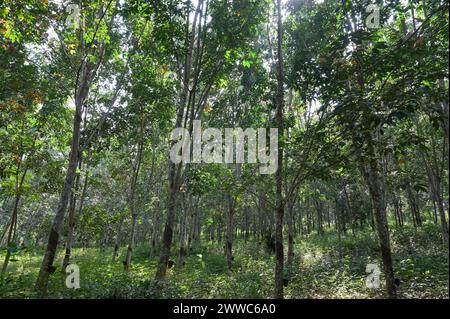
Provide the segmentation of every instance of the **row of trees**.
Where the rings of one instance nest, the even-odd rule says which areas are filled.
[[[388,224],[421,226],[426,219],[440,225],[443,244],[448,246],[448,1],[374,1],[381,9],[379,28],[366,27],[367,8],[373,1],[291,1],[285,6],[279,1],[236,0],[160,1],[74,1],[80,9],[79,24],[68,24],[65,7],[53,1],[29,0],[19,2],[5,1],[0,4],[0,65],[2,84],[0,91],[0,204],[0,241],[8,248],[1,272],[6,272],[11,256],[24,244],[46,247],[35,289],[43,295],[47,292],[49,276],[55,271],[55,256],[59,246],[65,249],[63,269],[70,263],[73,246],[114,246],[113,262],[124,244],[127,248],[124,270],[129,271],[135,246],[148,244],[150,257],[159,257],[155,279],[162,280],[174,254],[179,268],[195,241],[207,240],[223,242],[228,268],[233,269],[233,243],[236,239],[264,241],[275,253],[274,297],[283,298],[283,281],[294,259],[294,237],[335,228],[340,233],[375,230],[379,240],[388,297],[397,297]],[[275,175],[259,175],[257,164],[174,164],[168,160],[171,130],[182,126],[192,132],[195,119],[210,127],[277,127],[279,131],[278,169]]]

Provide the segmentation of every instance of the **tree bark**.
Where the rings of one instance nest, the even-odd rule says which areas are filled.
[[[440,178],[433,168],[429,166],[425,160],[424,160],[427,171],[427,174],[431,188],[432,197],[435,204],[439,213],[440,222],[441,226],[441,233],[443,244],[447,247],[449,247],[449,230],[446,218],[445,213],[443,198],[441,191],[441,182]]]
[[[102,61],[105,51],[105,44],[98,45],[98,49],[92,47],[86,48],[82,32],[81,37],[81,51],[85,56],[77,72],[76,87],[74,95],[75,105],[75,112],[73,120],[73,127],[68,166],[63,188],[61,192],[59,202],[50,232],[46,249],[37,279],[35,288],[39,295],[46,295],[48,286],[48,281],[50,274],[54,272],[55,268],[53,264],[66,212],[71,191],[76,175],[80,145],[81,129],[83,106],[89,94],[90,87]],[[87,50],[97,50],[93,52],[98,55],[98,64],[93,64],[87,61]],[[104,18],[106,12],[103,4],[99,10],[98,17],[100,20]],[[84,32],[83,26],[82,31]]]
[[[120,242],[120,235],[124,219],[123,216],[120,220],[117,231],[114,247],[113,257],[112,258],[112,262],[116,262],[115,261],[118,255],[118,253]]]
[[[28,171],[28,164],[24,166],[22,174],[19,178],[21,168],[23,164],[25,154],[21,151],[19,163],[18,161],[15,176],[15,196],[13,208],[11,216],[9,223],[9,231],[8,226],[5,228],[5,232],[8,230],[7,244],[7,251],[2,268],[1,274],[3,275],[6,271],[8,266],[11,255],[11,248],[13,242],[15,241],[17,225],[19,203],[22,195],[23,188],[23,184],[25,180],[26,175]],[[33,139],[33,148],[32,152],[28,156],[29,159],[34,153],[34,148],[36,140],[36,135]],[[22,151],[23,142],[22,135],[20,138],[20,148]],[[24,125],[22,124],[21,132],[23,133]]]
[[[128,271],[131,263],[132,253],[134,248],[135,242],[135,238],[137,219],[137,215],[135,201],[135,196],[137,184],[138,179],[142,161],[144,142],[143,131],[145,123],[142,119],[140,132],[141,138],[138,144],[136,158],[132,166],[133,170],[131,179],[130,184],[130,189],[128,199],[128,204],[130,211],[132,220],[131,223],[131,228],[129,242],[127,249],[127,253],[124,265],[124,270]]]
[[[63,260],[61,272],[65,272],[66,267],[70,264],[71,251],[72,247],[74,238],[74,231],[76,223],[76,199],[79,186],[80,176],[81,175],[77,174],[75,182],[75,190],[71,191],[71,195],[69,204],[68,227],[69,227],[68,232],[66,243],[65,251],[65,255]],[[81,170],[81,151],[78,166]]]
[[[178,268],[183,266],[184,258],[186,254],[186,243],[187,223],[187,219],[190,213],[189,211],[189,207],[186,208],[185,205],[181,205],[183,206],[183,215],[181,219],[180,226],[180,240],[179,238],[180,246],[177,260],[177,264]]]
[[[374,147],[371,140],[369,142],[369,166],[367,172],[367,179],[369,187],[369,191],[372,198],[374,215],[377,231],[379,239],[385,277],[388,298],[395,299],[397,295],[394,275],[391,251],[389,230],[388,226],[385,200],[384,198],[385,188],[381,174],[379,161],[375,154]]]
[[[233,232],[234,222],[233,222],[235,206],[235,201],[231,194],[228,194],[227,197],[228,202],[227,219],[227,225],[226,230],[225,243],[226,247],[225,248],[227,263],[228,270],[231,271],[232,267],[232,261],[233,257],[232,254],[233,236]]]
[[[89,89],[85,72],[84,80],[77,93],[75,106],[76,105],[75,113],[73,123],[72,141],[68,167],[63,189],[61,193],[59,203],[50,233],[45,253],[40,269],[36,285],[36,289],[40,295],[45,295],[47,292],[49,275],[55,271],[53,264],[65,215],[73,183],[76,175],[76,171],[78,160],[78,154],[80,138],[80,130],[82,117],[81,113],[83,104],[88,94]]]
[[[164,280],[166,275],[167,265],[169,260],[173,236],[173,230],[175,222],[175,214],[176,204],[180,190],[183,165],[182,163],[177,164],[169,163],[169,192],[167,204],[167,210],[166,221],[163,234],[160,256],[155,277],[156,280]],[[197,19],[203,1],[199,1],[194,17],[192,34],[189,29],[190,25],[190,6],[191,2],[189,0],[186,13],[185,36],[185,44],[188,49],[185,57],[183,77],[183,89],[180,98],[180,103],[178,109],[175,127],[180,128],[184,121],[184,127],[187,127],[187,122],[190,103],[190,94],[188,99],[188,93],[196,90],[194,85],[190,91],[189,84],[191,79],[192,57],[196,31]],[[191,112],[191,119],[193,119],[194,114]],[[183,121],[185,110],[186,114],[185,120]],[[197,40],[200,41],[200,33]]]
[[[276,214],[275,247],[276,260],[275,271],[275,298],[279,299],[283,299],[284,295],[283,287],[284,271],[284,259],[283,236],[284,201],[282,192],[283,188],[283,148],[282,139],[280,139],[278,145],[279,145],[278,154],[278,167],[275,178],[276,180]],[[278,131],[279,137],[283,136],[284,129],[283,124],[284,94],[284,68],[282,47],[283,35],[281,5],[281,0],[277,0],[277,58],[277,91],[276,102],[277,104],[276,117],[279,133]]]
[[[22,191],[22,187],[25,175],[26,175],[26,170],[22,176],[20,182],[16,183],[16,193],[13,210],[11,217],[11,220],[9,226],[7,241],[7,252],[3,264],[1,273],[2,275],[6,272],[9,262],[11,255],[11,246],[14,240],[18,214],[18,207],[20,200]],[[16,180],[18,181],[18,176],[16,176]]]
[[[288,206],[288,219],[287,223],[288,229],[288,250],[287,255],[288,253],[287,262],[287,269],[291,269],[293,261],[294,253],[294,242],[293,238],[294,236],[293,231],[294,209],[294,203],[290,203]]]

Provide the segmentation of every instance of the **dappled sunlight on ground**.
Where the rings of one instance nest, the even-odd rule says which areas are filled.
[[[113,248],[74,248],[72,262],[80,267],[81,288],[77,290],[70,290],[65,287],[66,274],[61,272],[63,249],[59,251],[55,264],[57,268],[49,283],[49,298],[271,298],[273,294],[274,256],[265,249],[264,245],[250,240],[247,244],[238,239],[234,246],[233,270],[229,272],[226,265],[222,244],[212,243],[195,244],[190,254],[185,260],[185,266],[180,268],[175,266],[168,270],[167,279],[163,284],[153,281],[157,263],[157,257],[149,258],[148,247],[137,247],[134,252],[133,259],[129,272],[124,272],[122,262],[125,258],[126,248],[122,247],[116,261],[112,262]],[[376,290],[372,290],[366,287],[365,280],[367,275],[365,271],[367,263],[381,263],[378,254],[378,248],[375,236],[357,232],[353,238],[352,234],[343,235],[340,242],[334,232],[329,232],[322,236],[313,233],[304,238],[298,237],[295,241],[295,255],[292,267],[286,270],[287,287],[285,287],[286,298],[383,298],[383,286]],[[448,298],[448,255],[439,243],[440,238],[433,225],[427,225],[418,230],[409,228],[392,230],[392,238],[396,276],[400,279],[399,295],[403,298]],[[43,250],[24,250],[15,255],[0,286],[0,298],[12,297],[31,298],[35,297],[33,289],[41,261]],[[172,252],[174,261],[178,251],[175,247]],[[420,238],[431,238],[426,241]],[[0,258],[4,258],[3,251]]]

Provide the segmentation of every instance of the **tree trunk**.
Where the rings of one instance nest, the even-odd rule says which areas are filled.
[[[77,95],[75,104],[76,106],[73,124],[73,128],[71,148],[68,167],[63,189],[61,193],[59,203],[50,233],[45,253],[40,269],[36,285],[36,289],[40,295],[45,295],[47,292],[48,281],[50,274],[54,272],[55,269],[53,264],[66,211],[72,186],[75,178],[78,159],[78,154],[80,138],[80,130],[82,117],[81,113],[83,104],[87,96],[89,88],[86,80],[80,88]]]
[[[234,212],[235,202],[231,194],[228,194],[228,207],[226,235],[226,247],[225,247],[227,263],[228,270],[231,271],[232,267],[232,261],[233,257],[232,255],[233,233],[233,226],[234,228],[233,222]]]
[[[316,197],[313,201],[314,204],[316,209],[317,215],[317,222],[319,236],[324,234],[323,227],[323,219],[322,204]]]
[[[287,262],[287,268],[290,270],[292,266],[294,254],[293,226],[294,214],[294,203],[290,203],[288,207],[288,218],[287,222],[288,230],[288,250],[287,255],[288,253]]]
[[[121,218],[118,227],[115,242],[114,246],[114,250],[112,260],[112,262],[116,262],[115,261],[118,255],[118,253],[120,242],[120,235],[124,219],[125,218]]]
[[[124,265],[124,270],[128,271],[131,263],[132,253],[134,248],[135,242],[135,237],[137,220],[137,216],[135,198],[136,189],[142,160],[144,143],[143,138],[143,133],[145,122],[146,121],[142,120],[140,133],[141,139],[138,144],[136,158],[132,166],[133,170],[131,179],[130,184],[130,190],[128,198],[128,204],[132,218],[131,229],[128,248],[127,249],[127,253]]]
[[[425,163],[427,170],[430,186],[431,184],[431,191],[434,203],[437,208],[439,215],[441,226],[441,233],[443,244],[447,247],[449,247],[449,230],[446,218],[445,213],[443,198],[441,191],[441,183],[440,179],[431,167],[430,167]]]
[[[386,207],[384,197],[385,189],[380,171],[379,162],[375,154],[374,147],[371,140],[369,142],[369,165],[367,173],[367,179],[369,187],[369,191],[372,198],[375,222],[380,244],[381,253],[383,262],[384,272],[386,280],[386,286],[388,298],[394,299],[397,297],[391,252],[390,239],[387,218]]]
[[[69,207],[68,226],[68,233],[66,243],[65,251],[65,255],[63,260],[62,267],[61,271],[64,272],[70,261],[72,247],[74,238],[74,231],[76,223],[76,199],[79,186],[80,179],[80,175],[77,173],[75,184],[75,190],[71,192]],[[79,164],[79,169],[81,169],[81,151],[79,160],[78,158]],[[87,174],[86,177],[87,179]]]
[[[6,272],[9,262],[11,255],[11,246],[14,240],[15,235],[15,231],[17,223],[18,208],[19,200],[20,202],[21,193],[22,192],[18,191],[16,193],[13,211],[11,217],[11,219],[8,232],[7,243],[7,251],[3,264],[1,273],[2,275]]]
[[[135,234],[137,219],[137,214],[133,213],[132,215],[131,230],[128,247],[127,248],[127,253],[126,258],[124,264],[124,271],[128,271],[131,264],[132,252],[134,247],[135,241]]]
[[[408,181],[407,189],[408,201],[412,219],[414,227],[420,227],[422,223],[421,220],[420,214],[417,202],[417,194],[413,193],[413,191],[411,187],[410,181]]]
[[[184,207],[186,205],[182,205],[183,207],[183,215],[181,219],[180,228],[180,246],[177,261],[177,266],[179,267],[183,266],[184,256],[185,258],[186,252],[186,242],[187,222],[187,217],[190,215],[189,208]]]
[[[169,180],[171,184],[169,197],[168,200],[167,217],[166,222],[163,233],[162,244],[159,261],[155,277],[156,280],[161,280],[165,279],[167,269],[167,265],[169,260],[172,241],[173,235],[173,227],[175,219],[175,207],[178,194],[178,184],[177,179],[173,175],[176,166],[171,164],[171,166],[175,166],[170,170],[173,172],[170,175]]]
[[[6,271],[8,266],[11,255],[11,248],[13,242],[15,241],[17,225],[19,203],[22,195],[23,185],[26,175],[28,171],[28,167],[29,166],[25,165],[23,172],[20,178],[19,177],[21,168],[24,158],[24,153],[21,151],[20,160],[17,165],[15,176],[15,196],[12,214],[10,219],[9,226],[7,241],[7,251],[2,268],[1,274],[3,275]],[[36,136],[33,140],[33,148],[35,144]],[[8,225],[5,229],[5,233],[8,228]],[[28,157],[30,158],[34,151]],[[22,127],[22,135],[23,133],[23,125]],[[22,139],[20,144],[22,147]]]
[[[447,247],[449,247],[449,229],[445,214],[444,202],[443,197],[442,186],[442,182],[443,170],[439,171],[439,165],[437,161],[437,153],[433,152],[433,154],[426,156],[431,159],[428,161],[425,156],[426,154],[421,154],[422,160],[424,164],[426,169],[431,191],[432,198],[434,202],[435,208],[438,212],[441,226],[441,233],[443,244]],[[445,158],[446,152],[445,148],[446,139],[444,139],[444,147],[443,158]],[[433,142],[433,151],[435,150],[435,145]]]
[[[181,184],[181,180],[183,167],[182,163],[177,164],[169,163],[169,191],[167,209],[166,221],[163,234],[160,256],[155,277],[156,281],[165,279],[167,266],[169,260],[173,236],[173,231],[175,220],[175,210]],[[185,34],[185,44],[188,49],[185,57],[183,77],[183,87],[180,98],[180,103],[178,107],[175,128],[181,127],[184,121],[184,128],[187,127],[188,114],[190,109],[190,94],[188,99],[188,93],[193,93],[196,89],[196,82],[189,90],[189,85],[191,81],[192,55],[196,32],[198,14],[202,11],[204,1],[200,0],[198,3],[196,12],[195,12],[192,32],[190,32],[190,2],[189,0],[186,13]],[[201,30],[199,30],[197,37],[197,41],[201,41]],[[191,123],[194,118],[193,111],[190,115]],[[186,117],[183,122],[183,119],[186,108]],[[194,68],[200,67],[198,64]],[[199,76],[197,71],[196,76]]]
[[[71,251],[74,234],[75,220],[76,200],[76,196],[77,186],[75,192],[71,192],[71,196],[69,205],[68,226],[69,227],[68,231],[64,258],[63,260],[61,272],[65,272],[66,267],[68,266],[70,261]]]
[[[276,258],[275,275],[275,298],[280,299],[284,297],[283,287],[284,281],[284,258],[283,235],[284,202],[282,193],[283,187],[283,177],[282,173],[283,163],[283,145],[280,138],[278,145],[279,145],[278,154],[278,167],[275,178],[276,180],[276,214],[275,247]],[[283,136],[284,129],[283,124],[284,94],[284,71],[282,45],[283,35],[281,6],[281,0],[277,0],[277,82],[277,92],[276,101],[277,105],[276,116],[279,137]]]

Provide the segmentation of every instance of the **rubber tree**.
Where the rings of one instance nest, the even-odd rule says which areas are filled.
[[[71,30],[78,33],[78,53],[77,57],[80,57],[77,64],[75,76],[75,89],[73,95],[75,107],[73,118],[72,139],[70,145],[70,150],[66,175],[63,187],[61,191],[59,201],[48,239],[48,240],[36,283],[36,289],[39,295],[45,295],[47,292],[49,276],[56,270],[53,264],[58,246],[62,228],[67,209],[72,187],[76,176],[78,162],[81,131],[82,114],[85,103],[88,98],[90,89],[104,60],[107,34],[102,34],[98,31],[100,24],[107,24],[106,27],[110,30],[116,10],[112,0],[110,0],[105,4],[102,2],[98,8],[91,6],[88,10],[97,10],[92,26],[83,20],[78,31]],[[91,27],[94,35],[90,42],[87,42],[84,35]],[[108,10],[110,19],[108,25],[106,21]],[[95,57],[89,60],[88,55]]]

